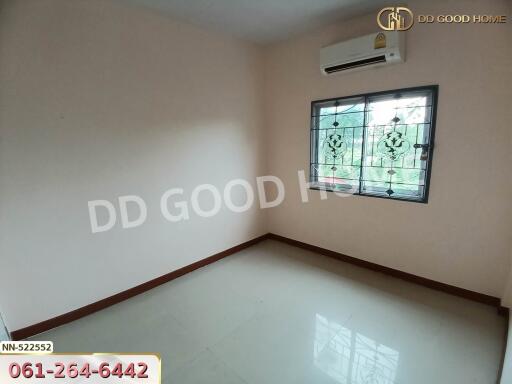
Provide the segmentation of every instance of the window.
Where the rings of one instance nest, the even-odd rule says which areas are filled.
[[[312,188],[363,195],[427,203],[428,191],[432,158],[437,97],[438,86],[419,87],[317,101],[312,102],[310,179]]]

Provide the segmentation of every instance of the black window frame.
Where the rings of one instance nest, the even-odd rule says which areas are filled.
[[[310,126],[310,146],[309,189],[314,190],[320,190],[330,192],[344,193],[343,190],[327,188],[324,186],[314,185],[320,183],[316,178],[319,176],[312,173],[313,164],[317,164],[316,160],[318,135],[314,133],[314,118],[318,117],[315,113],[316,104],[323,103],[341,101],[349,99],[363,98],[365,100],[364,119],[366,118],[368,99],[373,97],[419,91],[431,91],[431,99],[430,125],[428,147],[428,157],[425,168],[424,189],[423,198],[419,199],[402,196],[388,196],[369,193],[364,192],[361,187],[364,180],[359,179],[359,187],[357,191],[348,193],[352,195],[379,198],[397,201],[403,201],[427,204],[429,200],[429,196],[435,139],[439,85],[428,85],[405,88],[401,88],[375,92],[358,94],[325,99],[313,100],[311,103]],[[363,138],[361,159],[364,159],[364,152],[366,136],[366,120],[363,125]],[[361,164],[361,170],[364,165]]]

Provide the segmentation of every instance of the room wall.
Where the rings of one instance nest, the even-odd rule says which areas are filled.
[[[503,365],[502,375],[500,383],[503,384],[507,384],[512,382],[512,317],[510,313],[509,314],[508,332],[507,334],[506,349],[504,358]],[[503,305],[509,308],[509,312],[512,307],[512,272],[509,276],[507,287],[504,294]]]
[[[506,352],[504,357],[501,384],[512,383],[512,315],[510,314],[510,310],[512,307],[512,266],[511,267],[503,296],[502,305],[503,305],[509,308],[509,314],[508,334],[506,348]],[[509,42],[512,38],[512,23],[507,24],[507,31]],[[509,2],[509,15],[512,15],[512,2]],[[512,264],[512,246],[510,252],[510,259]],[[509,109],[509,115],[512,120],[512,110]],[[512,238],[512,229],[510,226],[509,234]],[[512,49],[509,44],[509,56],[511,53]],[[509,85],[512,78],[512,74],[509,78]],[[510,145],[512,146],[512,135],[511,135]]]
[[[507,344],[507,348],[504,359],[504,364],[501,378],[500,383],[503,384],[507,384],[512,382],[512,317],[509,318],[508,331]]]
[[[2,0],[0,11],[0,290],[0,310],[10,331],[67,312],[181,267],[269,231],[408,272],[502,298],[511,263],[510,144],[510,67],[510,42],[500,25],[415,25],[407,34],[407,63],[395,66],[328,77],[319,74],[318,51],[321,46],[376,31],[375,14],[330,26],[309,35],[262,49],[253,45],[196,28],[165,16],[119,2],[96,0]],[[429,205],[360,197],[319,199],[319,192],[311,191],[309,204],[301,203],[296,173],[309,165],[309,118],[310,100],[427,84],[440,84],[440,98]],[[256,176],[271,173],[283,178],[287,197],[282,205],[267,213],[256,208],[237,214],[225,208],[213,218],[200,218],[191,211],[190,220],[171,224],[160,214],[160,198],[167,189],[180,186],[185,192],[183,199],[189,201],[193,187],[208,182],[221,189],[233,178],[247,178],[253,185]],[[87,202],[102,198],[114,203],[119,217],[118,196],[139,195],[148,205],[148,220],[140,227],[124,230],[119,223],[109,232],[91,234]],[[511,13],[504,0],[464,2],[464,0],[408,3],[415,13]],[[243,193],[235,189],[234,201],[244,201]],[[211,207],[211,198],[201,197],[202,205]]]
[[[264,174],[262,123],[262,53],[259,47],[199,29],[143,9],[103,0],[3,0],[0,15],[0,273],[0,306],[9,330],[15,330],[83,306],[266,233],[263,214],[256,206],[246,213],[233,213],[223,205],[220,214],[210,218],[199,217],[191,211],[190,220],[174,223],[166,221],[160,212],[160,198],[166,190],[175,187],[184,188],[184,198],[171,198],[171,202],[190,199],[191,190],[199,184],[210,183],[222,190],[228,181],[242,177],[254,184],[255,176]],[[119,222],[109,232],[91,233],[87,201],[105,199],[114,203],[119,217],[118,196],[139,195],[147,204],[147,221],[137,228],[123,229]],[[198,199],[204,209],[213,207],[213,199],[206,192]],[[234,188],[233,201],[239,205],[246,200],[242,188]],[[137,216],[138,210],[131,204],[128,211],[132,218]],[[102,213],[99,219],[106,221],[107,215]],[[170,203],[171,212],[178,212]]]
[[[269,213],[269,228],[272,232],[386,266],[482,293],[502,297],[510,264],[511,235],[510,130],[511,70],[510,40],[505,33],[505,25],[462,25],[416,24],[406,33],[407,63],[394,66],[331,76],[321,76],[319,69],[319,47],[380,30],[374,14],[349,21],[335,24],[303,37],[277,44],[266,52],[266,123],[270,172],[285,180],[287,195],[284,203]],[[438,83],[440,89],[430,195],[428,205],[364,197],[338,197],[331,193],[328,199],[321,201],[319,191],[310,191],[308,203],[301,203],[297,171],[304,169],[308,176],[310,135],[309,129],[310,101],[315,100],[392,89]],[[510,14],[506,1],[436,1],[410,1],[408,6],[416,14]]]

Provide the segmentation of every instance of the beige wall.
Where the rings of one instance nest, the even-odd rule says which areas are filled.
[[[262,54],[258,47],[204,31],[145,10],[104,0],[5,0],[0,18],[0,303],[8,328],[14,330],[85,305],[253,238],[266,232],[260,211],[255,208],[246,213],[235,214],[224,207],[219,215],[206,219],[193,214],[188,222],[172,223],[165,221],[160,212],[160,196],[171,187],[184,187],[186,198],[197,184],[210,183],[222,189],[229,180],[241,177],[251,181],[264,170],[261,127],[262,105]],[[138,194],[148,205],[148,222],[137,228],[123,230],[119,224],[109,232],[91,234],[87,204],[88,200],[105,199],[115,202],[120,195]],[[212,202],[206,195],[201,200],[205,208]],[[235,201],[243,201],[243,196],[235,197]]]
[[[504,358],[503,372],[502,373],[501,384],[505,384],[512,383],[512,316],[509,315],[508,333],[506,348],[506,352]],[[512,308],[512,270],[510,272],[507,287],[504,294],[503,301],[503,305],[509,307],[507,308]]]
[[[512,268],[511,268],[506,282],[505,284],[505,288],[502,297],[502,304],[508,308],[512,308]]]
[[[512,316],[509,320],[508,329],[507,348],[506,353],[504,359],[504,364],[500,384],[507,384],[512,382]]]
[[[407,34],[407,63],[398,66],[325,77],[318,70],[319,47],[377,30],[374,14],[328,27],[306,36],[263,49],[230,38],[222,37],[145,10],[103,0],[3,0],[0,17],[0,308],[11,331],[90,303],[270,231],[404,271],[496,296],[503,296],[510,264],[511,236],[510,131],[510,43],[500,25],[416,25]],[[439,84],[440,91],[435,151],[429,205],[360,197],[320,199],[318,192],[311,192],[309,204],[301,204],[296,173],[309,165],[309,122],[310,100],[427,84]],[[174,224],[163,220],[158,201],[167,188],[184,187],[186,199],[197,184],[210,183],[221,189],[230,179],[242,177],[253,182],[256,176],[270,173],[281,177],[287,186],[285,203],[267,214],[255,208],[239,215],[224,208],[215,218],[204,219],[192,214],[189,221]],[[113,202],[121,195],[140,195],[148,204],[148,221],[139,228],[123,229],[118,225],[107,233],[91,234],[87,201],[104,198]],[[467,2],[462,0],[409,3],[416,13],[506,13],[505,0]]]
[[[508,333],[506,355],[505,353],[501,384],[512,383],[512,316],[509,315]],[[503,294],[502,304],[510,309],[512,306],[512,248],[511,246],[510,253],[511,266],[505,290]],[[512,23],[508,23],[507,35],[510,42],[512,39]],[[512,18],[512,2],[509,2],[509,19]],[[509,111],[509,120],[512,119],[512,108]],[[509,229],[509,236],[512,237],[512,225]],[[512,55],[512,49],[509,43],[509,55]],[[509,141],[512,149],[512,134]],[[512,100],[509,98],[509,105],[512,104]],[[509,86],[512,81],[509,77]],[[512,160],[510,164],[512,165]]]
[[[502,25],[415,25],[407,34],[407,63],[396,66],[325,77],[320,74],[318,58],[320,47],[377,30],[374,14],[347,22],[335,24],[312,34],[277,45],[266,53],[266,122],[270,171],[285,180],[287,195],[285,204],[269,213],[269,231],[376,263],[479,292],[501,297],[509,268],[511,243],[510,120],[507,116],[511,108],[511,44]],[[310,104],[312,100],[428,84],[440,84],[436,137],[429,201],[427,205],[364,197],[337,198],[331,194],[327,201],[320,201],[318,192],[311,191],[309,204],[301,203],[297,182],[297,170],[309,168],[309,124]],[[504,0],[471,2],[459,1],[410,2],[409,6],[417,14],[426,13],[503,14],[508,11]]]

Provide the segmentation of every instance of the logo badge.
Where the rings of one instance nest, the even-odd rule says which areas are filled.
[[[376,35],[374,43],[374,49],[386,48],[386,36],[385,34],[381,32]]]
[[[414,22],[414,15],[408,8],[404,7],[386,7],[379,12],[377,16],[377,22],[380,27],[384,30],[389,31],[405,31],[411,28]]]

